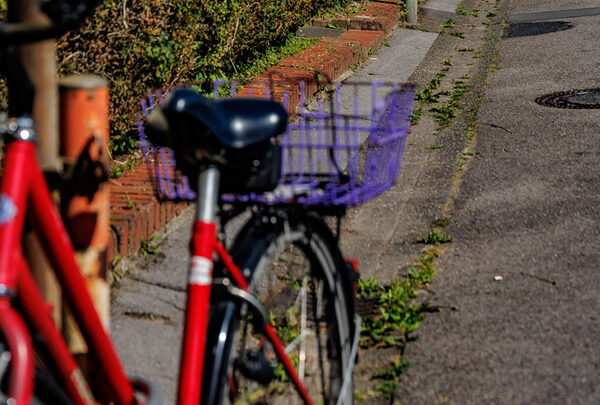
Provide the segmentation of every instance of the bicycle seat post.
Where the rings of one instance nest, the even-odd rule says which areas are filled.
[[[212,283],[213,257],[216,244],[216,217],[219,188],[220,171],[216,165],[206,165],[200,171],[198,182],[197,207],[191,245],[191,260],[188,279],[188,290],[183,341],[177,404],[186,405],[199,404],[202,385],[197,383],[202,380],[208,319],[207,319]]]
[[[203,169],[199,176],[198,183],[198,189],[196,215],[196,220],[208,223],[214,223],[215,221],[218,197],[219,189],[218,191],[220,172],[216,166],[211,165]]]

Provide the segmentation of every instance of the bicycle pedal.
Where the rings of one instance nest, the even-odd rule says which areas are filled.
[[[248,350],[243,353],[243,358],[237,358],[235,361],[235,366],[242,374],[245,378],[250,379],[264,385],[268,385],[275,377],[275,371],[266,358],[263,353],[253,350]]]

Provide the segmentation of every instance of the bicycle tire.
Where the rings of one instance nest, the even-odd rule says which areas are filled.
[[[280,329],[296,327],[289,322],[290,308],[285,301],[278,306],[277,299],[293,296],[292,291],[297,292],[295,299],[299,301],[299,312],[305,309],[304,324],[305,337],[296,347],[304,346],[304,383],[315,403],[336,404],[350,356],[354,325],[353,321],[354,309],[352,280],[336,242],[329,228],[318,215],[299,209],[271,209],[271,211],[255,213],[240,232],[231,249],[232,258],[244,272],[252,291],[264,302]],[[240,359],[248,355],[247,346],[258,343],[251,332],[253,327],[245,306],[230,300],[222,300],[217,297],[211,305],[204,369],[202,404],[220,404],[235,403],[295,403],[291,398],[299,398],[291,382],[280,378],[266,387],[262,386],[250,393],[245,401],[239,394],[243,385],[248,391],[248,384],[258,387],[255,374],[251,380],[243,373]],[[352,383],[342,403],[352,404]],[[269,357],[265,346],[256,348],[257,353],[263,352],[263,358]],[[222,269],[216,265],[214,276],[218,277]],[[300,282],[304,285],[297,291],[292,286]],[[280,270],[290,277],[282,280]],[[284,253],[283,262],[272,259],[281,258],[280,253]],[[298,266],[298,259],[303,259],[301,263],[308,268]],[[276,270],[273,266],[287,264]],[[312,303],[308,298],[308,293],[313,296]],[[324,311],[318,316],[319,309]],[[296,276],[302,276],[301,282]]]

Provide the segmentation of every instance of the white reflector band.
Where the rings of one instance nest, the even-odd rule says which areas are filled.
[[[212,271],[213,265],[212,261],[206,258],[199,256],[193,256],[191,260],[191,264],[189,278],[189,284],[204,285],[210,285],[212,282],[212,277],[211,273]]]

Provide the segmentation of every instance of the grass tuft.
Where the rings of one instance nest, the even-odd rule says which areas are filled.
[[[373,278],[359,279],[357,294],[359,298],[378,298],[380,312],[377,316],[365,317],[361,327],[360,348],[388,348],[392,347],[402,349],[407,342],[415,339],[411,335],[418,327],[425,313],[440,311],[438,307],[432,307],[426,303],[413,303],[420,289],[424,289],[432,280],[435,273],[434,260],[442,252],[434,248],[429,248],[423,252],[417,264],[409,270],[405,278],[401,280],[395,279],[388,285],[382,285]],[[393,394],[399,383],[401,374],[411,364],[400,356],[391,361],[388,366],[375,372],[371,378],[375,380],[383,380],[373,388],[383,394],[389,399],[393,398]]]

